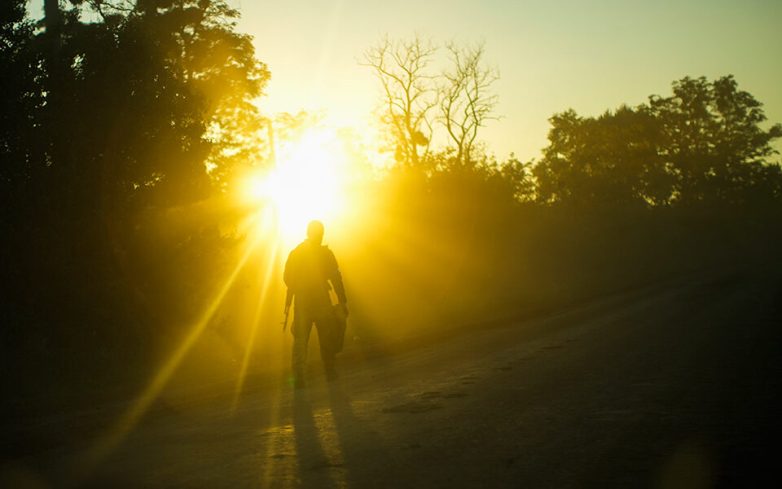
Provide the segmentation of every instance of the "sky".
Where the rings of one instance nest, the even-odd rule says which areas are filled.
[[[273,76],[259,105],[265,113],[308,111],[321,111],[333,124],[362,127],[373,122],[373,111],[379,103],[379,86],[370,69],[357,64],[365,51],[384,36],[407,39],[417,34],[441,45],[449,41],[485,44],[487,62],[498,69],[501,76],[495,86],[499,101],[496,112],[501,118],[490,123],[479,136],[500,159],[513,152],[524,161],[538,157],[547,140],[548,117],[572,107],[581,115],[596,115],[621,104],[640,105],[651,94],[669,95],[671,82],[686,76],[705,76],[710,79],[733,73],[740,87],[765,104],[766,114],[772,122],[782,122],[782,0],[681,0],[677,1],[599,0],[591,1],[559,0],[394,0],[286,0],[282,1],[228,0],[243,13],[238,29],[253,36],[258,57],[268,65]]]

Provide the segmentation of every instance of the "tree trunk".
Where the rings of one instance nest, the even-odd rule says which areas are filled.
[[[59,37],[61,20],[61,14],[58,0],[44,0],[44,25],[47,34],[53,37]]]

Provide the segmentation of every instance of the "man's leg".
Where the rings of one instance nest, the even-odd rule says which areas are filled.
[[[315,322],[318,329],[318,338],[321,356],[323,363],[326,376],[328,380],[333,380],[337,378],[337,373],[335,367],[335,359],[336,351],[334,343],[334,339],[336,325],[335,318],[329,314],[319,315]]]
[[[293,324],[291,330],[293,337],[292,362],[292,367],[294,378],[294,383],[296,387],[303,387],[305,383],[304,377],[307,355],[308,343],[312,327],[312,316],[303,310],[295,308]]]

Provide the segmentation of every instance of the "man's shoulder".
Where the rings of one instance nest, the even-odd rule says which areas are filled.
[[[314,257],[321,255],[332,259],[335,256],[332,250],[326,245],[318,245],[314,246],[305,240],[293,249],[289,254],[289,259],[304,255],[308,255]]]
[[[301,253],[307,249],[308,248],[308,244],[306,240],[297,245],[290,253],[291,254],[297,254]]]
[[[300,256],[306,252],[305,248],[307,243],[306,244],[306,241],[301,243],[291,250],[288,255],[288,261],[295,260]]]

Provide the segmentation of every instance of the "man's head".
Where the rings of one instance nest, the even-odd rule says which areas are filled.
[[[324,227],[323,223],[317,220],[312,220],[314,221],[310,221],[307,227],[307,236],[310,241],[316,244],[321,245],[324,233]]]

